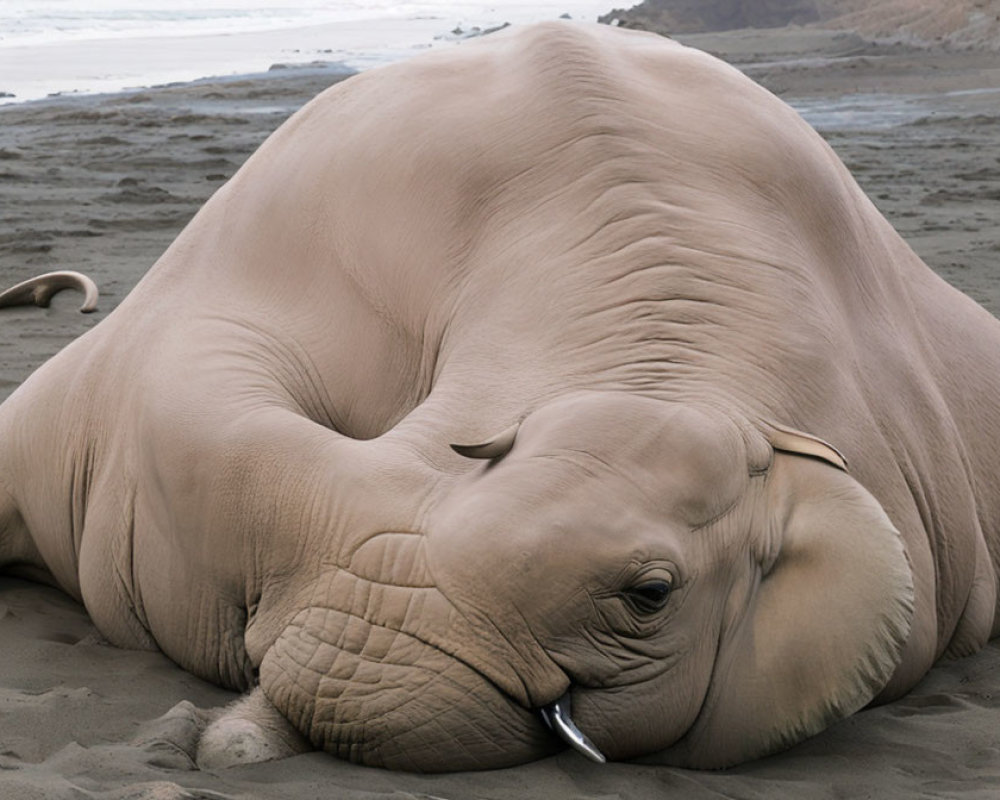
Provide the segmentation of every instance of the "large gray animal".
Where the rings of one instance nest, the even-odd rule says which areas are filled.
[[[311,746],[366,764],[417,770],[486,769],[540,758],[565,739],[590,756],[719,767],[782,749],[869,704],[906,693],[938,658],[975,652],[996,632],[1000,507],[1000,323],[928,270],[874,208],[827,145],[786,105],[719,60],[652,35],[562,23],[528,28],[356,76],[322,94],[279,129],[201,211],[116,311],[38,370],[0,409],[0,561],[9,572],[48,579],[83,601],[102,633],[121,647],[156,648],[199,676],[252,694],[206,727],[199,754],[204,765],[273,757]]]

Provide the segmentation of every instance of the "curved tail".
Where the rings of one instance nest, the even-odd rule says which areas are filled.
[[[86,313],[96,310],[99,294],[96,284],[89,277],[74,271],[56,271],[37,276],[22,282],[0,293],[0,308],[33,303],[40,307],[47,307],[52,296],[61,289],[74,288],[85,293],[85,299],[79,311]]]

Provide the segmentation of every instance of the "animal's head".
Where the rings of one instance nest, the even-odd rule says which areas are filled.
[[[890,678],[909,630],[913,582],[902,542],[877,500],[846,472],[840,454],[817,439],[781,430],[766,438],[710,410],[621,395],[588,392],[544,406],[491,442],[457,449],[469,466],[415,534],[385,534],[371,538],[352,558],[349,577],[334,577],[349,598],[303,611],[264,661],[264,691],[321,747],[363,762],[427,770],[499,766],[539,757],[552,749],[543,716],[568,740],[575,735],[565,707],[591,749],[617,760],[650,755],[691,766],[721,766],[766,754],[802,739],[868,703]]]

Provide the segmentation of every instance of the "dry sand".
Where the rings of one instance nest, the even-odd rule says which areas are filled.
[[[864,711],[788,752],[731,770],[709,773],[619,764],[597,767],[570,753],[511,770],[419,777],[358,767],[315,753],[280,762],[213,772],[194,771],[187,755],[156,740],[170,722],[155,720],[183,699],[205,707],[226,702],[232,695],[186,674],[158,654],[127,652],[103,644],[81,608],[54,589],[0,578],[0,798],[359,798],[722,798],[995,798],[1000,796],[1000,642],[975,656],[936,668],[909,696],[889,706]],[[100,312],[88,317],[76,313],[79,296],[63,292],[48,310],[29,308],[0,311],[0,397],[4,397],[39,364],[114,308],[202,203],[288,113],[337,77],[331,70],[316,69],[98,98],[68,98],[0,109],[0,285],[50,269],[75,268],[93,275],[103,290]],[[934,269],[997,314],[1000,309],[1000,66],[995,54],[876,49],[851,34],[793,30],[685,37],[691,43],[722,54],[804,111],[836,148],[879,207]]]

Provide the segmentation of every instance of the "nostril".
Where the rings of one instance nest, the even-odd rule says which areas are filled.
[[[577,727],[571,717],[570,696],[567,692],[561,698],[550,704],[539,709],[542,720],[558,737],[575,750],[596,763],[606,763],[606,758],[594,744]]]

